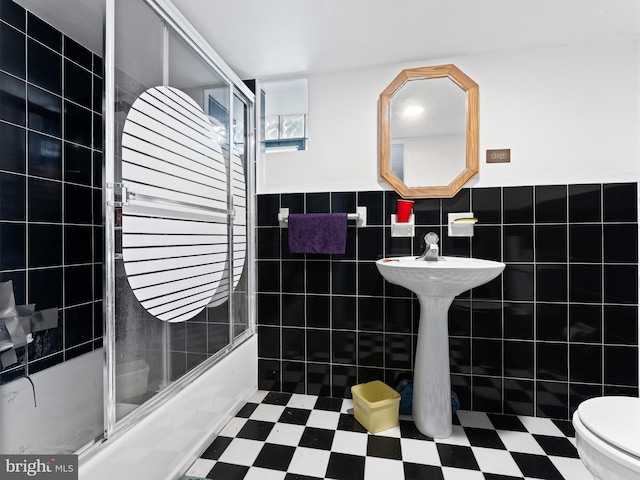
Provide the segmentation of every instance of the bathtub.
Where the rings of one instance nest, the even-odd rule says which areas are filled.
[[[0,386],[0,453],[7,454],[40,453],[72,453],[103,435],[103,350],[99,349],[29,376],[34,383],[37,406],[34,405],[34,392],[31,384],[25,377]]]
[[[244,342],[168,401],[120,436],[103,443],[99,442],[79,456],[79,474],[81,480],[119,480],[123,478],[135,478],[139,480],[169,480],[179,478],[203,452],[223,427],[238,411],[257,389],[257,335]],[[38,407],[34,407],[32,386],[25,378],[0,386],[0,454],[34,453],[74,453],[103,436],[103,350],[99,349],[32,375]],[[143,455],[155,458],[153,462],[140,461]]]
[[[79,458],[79,480],[117,480],[126,479],[147,480],[174,480],[180,477],[205,450],[225,425],[257,390],[257,334],[245,341],[162,405],[122,434],[101,444]]]

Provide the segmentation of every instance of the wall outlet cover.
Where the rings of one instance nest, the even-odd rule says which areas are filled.
[[[495,150],[486,150],[486,163],[510,163],[510,149],[499,149]]]

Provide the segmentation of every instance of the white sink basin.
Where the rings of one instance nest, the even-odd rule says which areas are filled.
[[[450,379],[448,324],[448,310],[455,296],[465,291],[488,282],[498,276],[504,270],[504,263],[470,258],[448,257],[439,257],[437,261],[427,261],[413,257],[382,258],[376,262],[379,271],[387,281],[404,287],[414,292],[418,297],[420,304],[420,318],[414,370],[413,399],[412,415],[417,428],[424,434],[432,438],[446,438],[452,434],[451,390]]]
[[[376,262],[379,271],[387,281],[405,287],[418,295],[454,297],[465,291],[488,282],[497,276],[503,271],[505,264],[500,262],[472,258],[450,257],[441,257],[436,261],[417,260],[416,257],[393,257],[381,259]]]

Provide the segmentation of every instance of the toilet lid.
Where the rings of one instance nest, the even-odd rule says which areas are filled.
[[[630,397],[600,397],[586,400],[578,406],[578,413],[581,421],[591,432],[619,449],[636,456],[640,458],[640,398]]]

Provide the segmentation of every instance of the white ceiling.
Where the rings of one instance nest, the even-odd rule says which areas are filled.
[[[270,79],[391,64],[501,51],[640,37],[640,1],[636,0],[268,0],[172,0],[176,6],[241,78]],[[78,41],[100,53],[102,38],[102,0],[16,0]]]
[[[100,0],[12,0],[45,21],[54,26],[68,36],[88,48],[92,51],[101,55],[102,49],[102,43],[104,8],[104,1]]]
[[[640,31],[640,2],[636,0],[269,0],[172,0],[178,8],[241,78],[273,78],[351,69],[496,51],[542,47],[624,38],[638,38]]]

